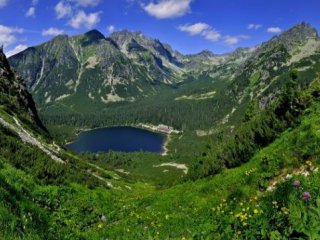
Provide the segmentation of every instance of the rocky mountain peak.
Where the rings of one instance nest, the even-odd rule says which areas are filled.
[[[11,71],[9,63],[6,57],[6,56],[3,51],[3,47],[1,45],[0,50],[0,77],[4,77],[9,78],[7,77],[12,77],[12,71]]]
[[[92,29],[94,30],[91,30],[87,32],[84,34],[85,36],[90,38],[93,39],[104,39],[105,37],[101,32],[96,29]]]
[[[317,38],[318,36],[317,30],[310,24],[303,22],[296,25],[284,32],[279,36],[282,38],[289,39],[293,39],[297,41],[302,41],[306,40],[310,38]]]
[[[316,29],[309,24],[304,22],[302,22],[285,31],[278,36],[275,36],[273,39],[266,43],[262,45],[263,47],[267,46],[268,47],[275,45],[282,45],[289,51],[296,48],[301,42],[305,42],[309,40],[310,39],[318,38],[318,34]]]
[[[196,55],[205,57],[210,58],[208,57],[213,57],[216,55],[214,53],[207,49],[205,50],[204,50],[196,54]]]
[[[11,111],[15,112],[20,115],[22,113],[27,113],[31,119],[37,126],[46,131],[38,116],[36,109],[35,104],[30,93],[28,92],[26,87],[21,78],[17,76],[11,69],[10,65],[3,51],[2,46],[0,49],[0,82],[1,104],[5,105],[5,107]]]

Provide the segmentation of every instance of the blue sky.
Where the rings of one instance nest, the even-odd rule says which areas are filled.
[[[71,35],[83,33],[93,28],[97,29],[107,36],[113,31],[125,29],[133,31],[142,31],[145,35],[159,39],[163,42],[168,43],[175,49],[183,53],[195,53],[205,49],[211,50],[215,53],[223,53],[231,51],[238,47],[251,47],[269,39],[296,24],[303,21],[310,23],[319,30],[320,26],[320,19],[319,15],[320,5],[320,0],[0,0],[0,44],[4,45],[6,53],[10,55],[31,46],[36,45],[48,40],[61,33]]]

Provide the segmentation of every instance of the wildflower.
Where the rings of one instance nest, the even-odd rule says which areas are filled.
[[[302,175],[306,177],[310,175],[311,174],[307,171],[303,172],[302,171]]]
[[[314,164],[311,163],[313,162],[309,160],[305,162],[307,163],[306,164],[310,167]]]
[[[186,240],[186,237],[183,236],[181,239],[182,240]]]
[[[297,189],[300,188],[301,184],[299,180],[295,180],[292,185],[293,187]]]
[[[278,204],[277,201],[272,201],[273,206],[274,205],[277,205]]]
[[[255,195],[254,200],[256,200],[257,202],[258,198],[257,195],[256,197]]]
[[[311,198],[311,194],[308,192],[304,192],[302,196],[303,198],[303,200],[309,200]]]
[[[148,227],[146,226],[144,226],[144,231],[147,231],[148,229]]]
[[[253,210],[254,214],[258,214],[260,212],[256,209]]]
[[[99,224],[98,225],[99,230],[100,229],[103,228],[103,224],[101,223]]]
[[[290,210],[285,207],[282,207],[281,210],[285,215],[288,215],[289,211]]]
[[[291,174],[287,174],[285,178],[288,179],[290,179],[294,176]]]
[[[165,215],[165,219],[168,220],[169,219],[169,215],[167,215],[169,214]]]

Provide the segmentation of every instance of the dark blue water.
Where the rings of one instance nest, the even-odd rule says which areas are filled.
[[[164,135],[141,129],[130,127],[109,127],[107,128],[101,128],[83,132],[80,133],[77,140],[67,145],[66,147],[74,151],[79,152],[89,152],[93,153],[100,152],[116,151],[129,152],[135,152],[139,151],[150,152],[161,152],[165,141],[165,137]]]

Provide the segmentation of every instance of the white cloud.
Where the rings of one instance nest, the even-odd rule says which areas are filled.
[[[35,9],[36,11],[35,7],[30,7],[26,13],[27,18],[28,17],[35,16]]]
[[[145,11],[150,15],[155,17],[159,19],[172,18],[179,17],[184,15],[189,12],[190,12],[190,5],[192,1],[193,0],[159,0],[157,3],[151,2],[149,4],[145,5],[142,6]]]
[[[107,28],[107,29],[109,33],[110,34],[114,32],[115,31],[115,27],[113,25],[109,25]]]
[[[23,51],[29,47],[26,45],[20,45],[22,44],[18,45],[13,49],[12,49],[7,52],[6,51],[6,56],[9,57],[10,57],[22,51]]]
[[[0,8],[6,6],[7,4],[7,0],[0,0]]]
[[[83,10],[81,10],[74,16],[73,16],[69,22],[69,25],[76,29],[83,27],[90,29],[91,28],[99,22],[100,22],[100,16],[101,12],[98,12],[86,14]]]
[[[55,6],[55,10],[57,18],[60,19],[65,17],[69,17],[71,15],[72,11],[71,5],[67,3],[63,2],[65,1],[61,1]]]
[[[245,35],[241,35],[233,36],[226,35],[225,37],[224,35],[224,43],[228,45],[234,45],[238,43],[240,42],[238,41],[245,39],[249,39],[249,36]]]
[[[64,30],[59,29],[51,27],[51,28],[43,30],[42,33],[43,36],[56,36],[64,33]]]
[[[221,37],[221,35],[217,30],[213,28],[209,25],[205,23],[201,22],[190,25],[191,24],[188,24],[182,25],[178,27],[179,30],[185,32],[186,32],[193,36],[196,35],[200,35],[204,37],[206,39],[212,41],[219,41]]]
[[[272,33],[280,33],[282,31],[281,28],[277,27],[269,27],[267,30],[267,32]]]
[[[229,45],[233,45],[239,43],[239,41],[250,38],[246,35],[239,35],[233,36],[227,35],[223,35],[217,30],[208,24],[201,22],[197,22],[199,23],[191,24],[187,24],[179,26],[178,29],[183,32],[187,32],[189,35],[193,36],[197,35],[201,36],[206,39],[213,42],[221,41],[225,44]]]
[[[23,29],[19,28],[13,28],[2,25],[0,25],[0,45],[9,46],[7,45],[13,44],[16,40],[15,33],[22,33],[23,31]]]
[[[97,6],[100,2],[102,0],[70,0],[71,2],[75,2],[77,6],[87,7],[90,6]]]
[[[204,35],[205,39],[215,42],[220,40],[221,39],[221,35],[217,30],[213,29],[208,29],[210,30],[205,30],[202,34],[203,37]]]
[[[248,24],[248,27],[246,27],[250,30],[257,30],[261,28],[263,26],[260,24]]]
[[[197,35],[201,33],[205,30],[210,29],[210,26],[208,24],[201,22],[193,24],[192,25],[188,24],[182,25],[178,27],[180,31],[186,32],[190,34],[191,35]]]
[[[233,45],[238,43],[239,42],[239,38],[235,36],[226,36],[224,40],[224,43],[228,45]]]

